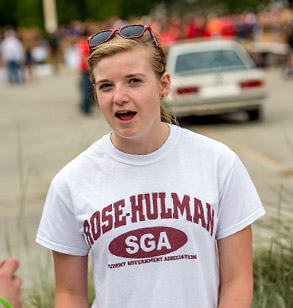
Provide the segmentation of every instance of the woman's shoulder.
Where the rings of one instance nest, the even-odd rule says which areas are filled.
[[[186,128],[178,127],[180,131],[180,141],[182,146],[191,151],[195,151],[198,153],[204,153],[207,155],[214,155],[219,156],[217,155],[224,156],[233,157],[235,154],[227,145],[215,139],[208,136],[208,131],[205,135],[202,131],[191,130]]]
[[[202,170],[205,170],[206,173],[210,171],[213,176],[217,174],[220,182],[225,181],[224,180],[232,169],[236,167],[235,163],[237,163],[239,159],[236,153],[225,144],[217,140],[197,132],[191,131],[187,129],[183,128],[178,128],[181,130],[180,137],[180,144],[179,142],[181,156],[192,165],[195,165]]]
[[[87,148],[80,153],[63,167],[56,175],[53,180],[55,182],[61,182],[74,177],[81,177],[90,173],[94,166],[99,165],[101,161],[105,155],[103,148],[103,139],[105,136],[100,139],[96,141]]]

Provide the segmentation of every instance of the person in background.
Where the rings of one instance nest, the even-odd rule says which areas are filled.
[[[288,47],[288,51],[287,60],[285,66],[284,73],[286,77],[290,77],[293,78],[293,21],[289,23],[288,22],[286,29],[286,42]]]
[[[54,71],[54,73],[58,73],[59,71],[60,66],[59,64],[60,58],[59,60],[60,54],[59,55],[60,49],[60,42],[59,35],[58,31],[53,32],[49,33],[48,37],[48,41],[50,50],[50,60],[52,64]]]
[[[31,46],[27,44],[26,48],[25,49],[25,69],[27,77],[27,80],[31,82],[35,80],[36,76],[34,71],[35,69],[35,61],[32,55],[32,46]]]
[[[92,85],[89,78],[90,76],[89,66],[88,65],[87,60],[89,53],[89,49],[87,41],[88,33],[87,31],[84,31],[82,38],[77,42],[77,46],[79,58],[79,62],[78,67],[80,74],[80,90],[81,96],[80,109],[83,114],[89,114],[91,113],[92,105]]]
[[[160,40],[162,45],[165,50],[167,50],[173,45],[181,38],[180,35],[180,24],[178,19],[177,18],[171,19],[173,18],[168,18],[162,22],[160,33]]]
[[[7,28],[4,34],[5,37],[0,46],[0,54],[3,61],[6,67],[7,72],[8,80],[10,84],[18,84],[24,82],[23,70],[23,66],[25,61],[25,51],[22,42],[17,38],[17,34],[12,27],[7,27]]]
[[[95,97],[102,113],[112,130],[92,145],[62,169],[51,182],[36,240],[40,244],[53,251],[56,287],[55,298],[55,308],[88,308],[88,255],[90,251],[93,259],[93,276],[96,297],[91,308],[185,308],[189,307],[212,308],[250,308],[253,294],[252,241],[251,224],[265,213],[257,192],[244,166],[236,154],[224,144],[173,124],[172,119],[164,107],[164,100],[170,91],[171,75],[165,70],[166,59],[165,54],[150,26],[137,24],[98,32],[89,38],[90,55],[88,60]]]
[[[8,258],[0,264],[0,307],[9,308],[22,308],[21,295],[21,288],[22,282],[21,278],[16,275],[15,274],[19,266],[19,264],[17,260],[13,258]]]

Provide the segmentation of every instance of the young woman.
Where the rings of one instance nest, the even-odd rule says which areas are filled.
[[[251,307],[253,287],[251,245],[251,223],[264,214],[264,210],[250,178],[236,154],[222,144],[172,124],[160,101],[169,94],[171,76],[165,70],[165,55],[150,27],[142,25],[129,25],[124,28],[102,31],[89,38],[90,52],[89,61],[97,102],[112,131],[83,152],[58,173],[50,187],[36,241],[53,251],[56,281],[55,307],[87,307],[87,276],[88,254],[92,252],[93,270],[96,298],[92,307],[107,308],[178,308]]]

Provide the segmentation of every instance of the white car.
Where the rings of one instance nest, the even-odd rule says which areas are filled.
[[[166,100],[166,104],[178,117],[182,117],[192,115],[201,115],[218,114],[242,111],[247,112],[250,120],[256,120],[260,118],[262,108],[266,94],[264,79],[264,72],[256,67],[253,61],[241,45],[235,41],[227,40],[213,40],[209,41],[203,41],[180,43],[171,47],[168,52],[167,59],[167,70],[171,75],[171,90]]]

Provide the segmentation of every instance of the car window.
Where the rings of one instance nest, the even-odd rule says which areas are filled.
[[[224,70],[244,69],[248,67],[248,65],[234,50],[228,49],[226,50],[218,50],[199,52],[192,52],[179,55],[176,62],[175,68],[175,72],[181,74],[198,73],[210,71],[220,70]]]

